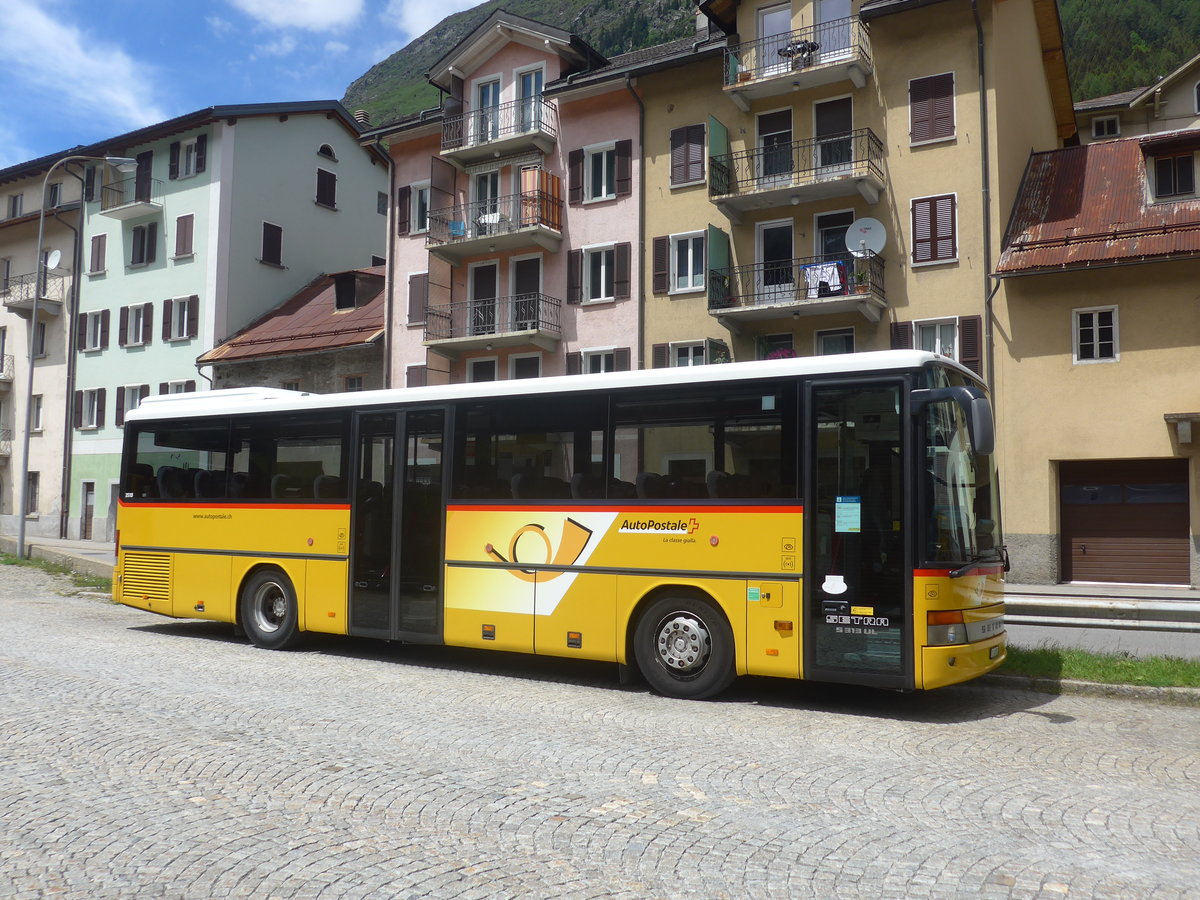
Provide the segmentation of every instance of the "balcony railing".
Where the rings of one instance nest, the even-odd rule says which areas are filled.
[[[708,270],[708,305],[711,315],[724,315],[758,311],[771,314],[790,311],[818,314],[866,304],[869,308],[880,309],[886,306],[884,287],[884,262],[877,254],[856,258],[848,254],[834,254]]]
[[[12,429],[4,428],[0,428],[0,460],[6,461],[11,454],[11,446],[13,438],[13,433]]]
[[[36,293],[41,315],[55,316],[59,313],[66,294],[66,276],[52,272],[42,272],[40,284],[35,273],[0,280],[0,300],[7,309],[16,312],[31,312],[34,298]]]
[[[871,55],[867,28],[856,15],[791,32],[737,44],[725,50],[725,85],[730,86],[785,75],[795,78],[795,73],[804,73],[837,63],[858,62],[868,71],[871,66]]]
[[[443,123],[442,150],[446,152],[524,136],[544,136],[552,141],[557,138],[557,111],[553,104],[538,96],[472,110],[446,119]]]
[[[14,354],[0,354],[0,389],[7,389],[13,381],[15,372],[14,367]]]
[[[163,200],[163,184],[161,180],[134,176],[113,183],[104,185],[101,191],[101,213],[116,218],[132,218],[161,208]]]
[[[542,191],[527,191],[522,193],[477,201],[473,203],[430,211],[427,246],[493,238],[540,226],[560,233],[562,225],[562,199]]]
[[[711,199],[735,198],[770,193],[788,193],[809,187],[867,178],[880,190],[884,180],[882,141],[869,129],[864,129],[788,143],[777,144],[710,158],[709,193]]]
[[[452,303],[447,306],[430,306],[426,312],[425,338],[426,342],[531,332],[557,335],[561,333],[560,320],[561,300],[539,293],[526,293],[517,295]]]

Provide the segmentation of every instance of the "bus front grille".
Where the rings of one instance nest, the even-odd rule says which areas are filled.
[[[124,558],[122,588],[125,596],[154,601],[170,601],[171,558],[170,554],[142,553],[127,553]]]

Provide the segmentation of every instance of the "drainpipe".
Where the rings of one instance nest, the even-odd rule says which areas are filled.
[[[383,334],[383,388],[392,388],[392,360],[391,356],[394,307],[394,275],[395,261],[394,257],[395,243],[396,190],[394,162],[389,150],[383,146],[382,138],[377,138],[374,145],[387,156],[389,193],[388,214],[386,218],[387,237],[385,247],[385,316]]]
[[[644,369],[645,357],[645,305],[644,282],[645,256],[645,198],[643,162],[645,158],[644,145],[645,121],[645,104],[633,87],[631,75],[627,72],[625,76],[625,86],[639,106],[638,219],[638,273],[639,277],[637,294],[638,300],[637,357],[637,369]]]
[[[976,0],[970,0],[977,33],[978,88],[980,101],[980,131],[983,227],[984,331],[984,347],[986,362],[986,383],[993,394],[995,389],[994,360],[993,299],[999,287],[999,281],[993,290],[991,273],[992,261],[992,250],[990,208],[990,144],[988,118],[989,110],[987,100],[985,76],[985,49],[983,28]]]
[[[76,316],[82,271],[82,251],[81,234],[86,202],[83,198],[83,178],[64,166],[67,171],[79,180],[81,185],[80,204],[80,228],[73,226],[55,211],[54,218],[74,233],[73,244],[71,288],[66,299],[66,314],[63,318],[66,335],[66,373],[63,454],[61,473],[59,539],[69,538],[70,484],[72,465],[72,449],[74,427],[72,398],[74,393],[76,342]]]

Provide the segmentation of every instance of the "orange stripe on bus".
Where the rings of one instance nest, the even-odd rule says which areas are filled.
[[[140,502],[130,503],[119,499],[119,506],[130,509],[210,509],[233,510],[336,510],[347,511],[351,508],[349,503],[319,504],[275,503],[185,503]]]
[[[703,513],[778,513],[803,514],[804,506],[691,506],[685,505],[671,506],[615,505],[592,506],[574,505],[469,505],[455,504],[447,507],[447,512],[491,512],[574,512],[578,513],[597,512],[622,512],[632,514],[651,513],[696,515]]]

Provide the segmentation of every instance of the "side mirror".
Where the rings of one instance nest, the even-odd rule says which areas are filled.
[[[991,455],[995,450],[995,438],[994,421],[990,401],[982,391],[977,388],[962,386],[944,388],[914,390],[910,396],[911,410],[914,415],[922,413],[929,404],[943,402],[956,402],[961,409],[967,422],[969,439],[975,452],[980,455]]]

